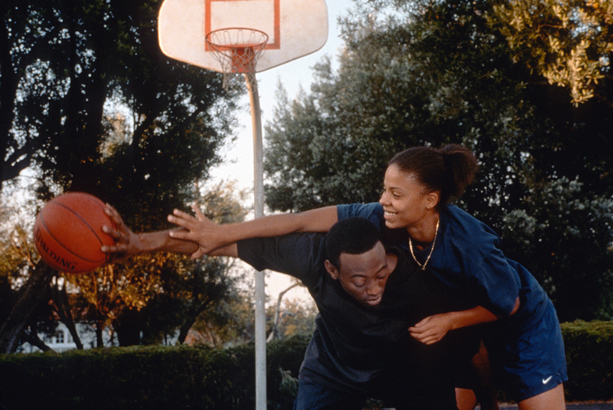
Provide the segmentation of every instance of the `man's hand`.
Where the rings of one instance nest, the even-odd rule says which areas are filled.
[[[442,340],[447,333],[454,328],[451,314],[447,313],[439,314],[431,316],[425,318],[412,327],[409,328],[410,335],[417,340],[427,345],[430,345]]]
[[[101,251],[108,254],[111,254],[111,261],[115,261],[128,258],[140,252],[140,244],[138,235],[135,234],[126,226],[118,212],[110,205],[106,204],[105,212],[111,219],[115,225],[115,228],[104,225],[102,228],[103,232],[111,236],[117,244],[113,246],[102,246]]]

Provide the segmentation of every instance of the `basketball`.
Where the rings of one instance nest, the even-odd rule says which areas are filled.
[[[94,195],[78,192],[72,192],[58,196],[47,203],[37,216],[34,226],[34,235],[35,245],[43,261],[53,268],[63,272],[74,273],[88,272],[104,264],[108,259],[108,255],[100,250],[102,245],[111,246],[115,244],[113,238],[102,231],[102,226],[106,225],[111,227],[115,226],[104,210],[106,205]]]

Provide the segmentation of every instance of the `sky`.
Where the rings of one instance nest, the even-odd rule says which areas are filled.
[[[313,79],[313,72],[312,67],[327,55],[335,60],[343,43],[340,37],[340,32],[337,22],[338,16],[343,15],[353,4],[352,0],[327,0],[328,14],[328,39],[324,47],[312,54],[257,74],[258,87],[262,114],[262,124],[264,125],[270,120],[276,101],[274,96],[280,81],[291,99],[297,95],[301,86],[307,92]],[[253,185],[253,137],[251,125],[251,118],[248,97],[244,96],[242,104],[244,108],[238,115],[240,123],[237,133],[237,139],[235,143],[229,145],[225,152],[226,162],[212,173],[216,180],[235,179],[241,188],[251,189]]]
[[[317,52],[285,64],[257,74],[258,88],[259,92],[263,126],[272,119],[271,115],[276,104],[275,95],[278,83],[281,82],[287,93],[290,100],[298,94],[300,87],[308,92],[313,78],[313,72],[312,67],[327,55],[335,61],[343,45],[337,21],[339,16],[347,14],[347,10],[351,9],[353,4],[352,0],[326,0],[328,11],[328,39],[325,45]],[[253,189],[253,137],[248,96],[244,96],[242,105],[244,109],[238,113],[239,124],[236,141],[228,146],[224,151],[225,160],[223,165],[212,171],[213,182],[224,180],[236,180],[239,189]],[[266,285],[266,294],[271,297],[271,302],[276,300],[278,294],[290,285],[290,280],[287,276],[276,273],[267,274]],[[304,288],[294,288],[287,294],[286,298],[304,300],[311,300]],[[266,144],[266,136],[264,132],[264,144]]]

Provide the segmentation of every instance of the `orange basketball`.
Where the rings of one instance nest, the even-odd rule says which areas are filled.
[[[115,243],[112,237],[102,231],[102,225],[114,227],[113,223],[104,211],[106,205],[95,196],[85,193],[73,192],[61,195],[48,202],[37,216],[34,227],[34,238],[36,247],[43,261],[55,269],[71,273],[77,273],[90,271],[102,265],[108,260],[108,256],[100,250],[102,245],[114,245]]]

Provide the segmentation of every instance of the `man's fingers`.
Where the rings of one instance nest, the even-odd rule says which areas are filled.
[[[115,240],[117,241],[118,240],[121,238],[122,234],[114,229],[105,225],[103,225],[102,228],[103,232],[110,236]]]
[[[121,222],[121,218],[119,214],[111,205],[107,203],[105,207],[105,213],[115,222]]]
[[[118,245],[110,246],[104,245],[101,247],[101,251],[105,253],[123,253],[127,251],[127,246],[124,244],[116,244]]]

